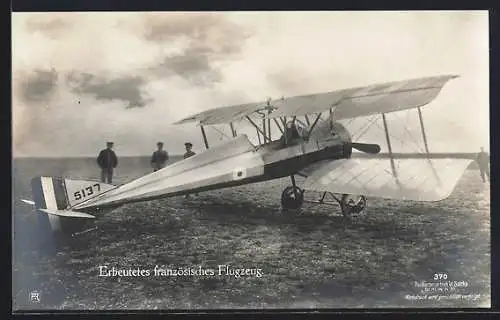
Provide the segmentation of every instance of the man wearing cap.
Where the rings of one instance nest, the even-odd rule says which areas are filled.
[[[154,172],[164,168],[166,163],[169,158],[168,153],[164,150],[163,149],[163,142],[158,142],[157,144],[158,150],[155,151],[152,156],[151,160],[151,164]]]
[[[192,144],[190,142],[186,142],[185,145],[186,152],[184,154],[184,159],[188,158],[195,155],[196,153],[192,151]]]
[[[97,163],[101,169],[101,182],[111,184],[113,175],[113,169],[117,167],[118,161],[117,157],[115,153],[112,149],[114,144],[113,142],[107,142],[106,144],[107,148],[100,151],[100,152],[97,158]]]
[[[195,155],[196,153],[192,151],[192,143],[188,142],[184,143],[186,151],[184,154],[183,158],[185,159]],[[186,196],[185,194],[185,198],[189,198],[189,194],[187,194]],[[198,193],[194,194],[197,195],[197,194]]]

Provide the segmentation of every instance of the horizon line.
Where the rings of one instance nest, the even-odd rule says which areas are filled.
[[[81,155],[73,156],[69,155],[49,156],[43,155],[45,156],[25,155],[18,155],[16,156],[12,155],[10,159],[26,159],[30,158],[49,159],[59,159],[63,158],[67,159],[84,158],[96,158],[96,155]],[[140,154],[138,155],[120,155],[119,158],[123,158],[144,157],[150,157],[152,155]],[[477,154],[477,151],[464,151],[462,152],[453,152],[453,154]],[[169,157],[183,157],[183,154],[169,154]],[[362,152],[358,152],[353,150],[353,153],[358,154],[362,154]],[[423,152],[422,155],[426,155]],[[396,153],[400,154],[401,152]]]
[[[12,155],[11,159],[28,158],[36,158],[51,159],[72,158],[96,158],[96,156],[92,155],[88,155],[68,156],[64,155],[58,156],[37,156],[27,155],[29,156],[20,155],[16,156]],[[120,155],[119,158],[123,158],[142,157],[151,157],[151,155]],[[183,154],[169,154],[169,157],[183,157]]]

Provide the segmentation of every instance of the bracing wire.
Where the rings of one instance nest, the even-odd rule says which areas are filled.
[[[395,140],[399,142],[405,143],[406,142],[399,137],[394,136],[389,130],[389,137],[394,139]],[[383,131],[385,131],[383,127],[377,122],[374,123]],[[413,147],[412,149],[418,153],[420,153],[421,152],[417,149],[416,151]]]
[[[372,127],[374,123],[377,119],[378,115],[377,115],[370,117],[367,122],[364,126],[356,131],[352,136],[352,140],[356,140],[361,139],[362,136]],[[355,138],[356,135],[361,131],[360,129],[364,129],[359,135],[359,137]],[[351,122],[352,124],[352,121]]]
[[[219,140],[222,140],[222,136],[224,136],[229,139],[232,139],[222,131],[216,128],[215,126],[211,126],[211,128],[220,134]]]
[[[410,139],[415,143],[415,147],[417,148],[417,152],[420,153],[424,152],[423,151],[419,145],[419,144],[408,129],[406,125],[404,126],[403,126],[405,131]],[[406,114],[406,119],[405,123],[408,123],[408,119],[409,113]],[[394,114],[398,121],[401,120],[397,115],[397,113],[394,113]],[[405,143],[402,139],[402,146],[406,144]]]

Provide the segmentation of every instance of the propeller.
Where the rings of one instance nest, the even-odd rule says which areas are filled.
[[[371,154],[376,154],[380,152],[381,150],[380,146],[378,144],[358,143],[350,143],[351,147],[359,151]]]

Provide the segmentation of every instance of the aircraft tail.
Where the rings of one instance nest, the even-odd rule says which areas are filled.
[[[93,220],[94,216],[89,214],[70,210],[74,205],[78,204],[116,187],[114,186],[94,181],[84,180],[76,180],[52,177],[34,177],[31,182],[33,201],[26,200],[22,200],[23,202],[34,205],[39,218],[40,225],[45,229],[49,228],[54,234],[61,234],[66,235],[80,232],[89,226],[89,220]]]

